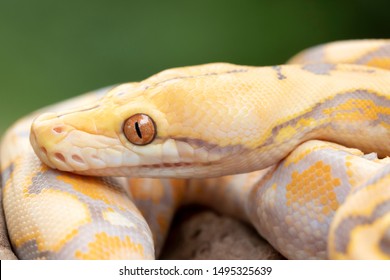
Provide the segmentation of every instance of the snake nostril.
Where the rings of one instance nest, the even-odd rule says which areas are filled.
[[[43,154],[47,155],[47,149],[45,147],[41,147],[41,152],[42,150]]]
[[[63,162],[66,162],[64,155],[60,153],[55,153],[54,155],[56,159],[57,159]]]
[[[85,163],[83,159],[78,155],[72,155],[72,159],[77,162],[81,163]]]
[[[60,134],[63,132],[63,127],[61,126],[57,126],[59,127],[54,127],[52,130],[57,133]]]

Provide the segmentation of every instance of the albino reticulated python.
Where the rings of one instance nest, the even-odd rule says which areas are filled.
[[[149,259],[157,257],[175,210],[184,203],[201,203],[241,218],[254,225],[259,233],[287,258],[296,259],[326,258],[347,259],[390,259],[390,160],[385,157],[390,155],[390,40],[364,40],[332,43],[307,50],[292,59],[289,64],[271,67],[251,67],[220,63],[166,70],[138,83],[129,83],[87,94],[44,109],[20,120],[4,134],[1,146],[1,164],[4,208],[10,240],[17,257],[26,259]],[[79,105],[84,105],[78,109],[70,109]]]

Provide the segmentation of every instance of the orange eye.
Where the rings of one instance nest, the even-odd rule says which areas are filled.
[[[137,145],[144,145],[148,144],[153,141],[156,135],[156,127],[154,121],[147,115],[139,113],[132,116],[127,119],[124,123],[123,127],[123,131],[126,137],[132,144]]]

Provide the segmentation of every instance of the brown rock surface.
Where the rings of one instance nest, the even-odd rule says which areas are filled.
[[[160,259],[253,259],[285,259],[249,225],[230,217],[220,215],[213,211],[196,207],[188,207],[179,211],[175,218],[169,235],[161,254]]]

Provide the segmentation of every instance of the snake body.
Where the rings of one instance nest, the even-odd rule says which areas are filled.
[[[87,94],[41,110],[21,119],[6,132],[1,145],[1,165],[5,215],[12,246],[18,257],[29,259],[150,259],[158,256],[175,210],[185,203],[200,203],[247,221],[281,253],[290,259],[390,259],[390,166],[388,157],[390,150],[390,42],[386,40],[363,40],[331,43],[304,51],[293,58],[289,64],[270,67],[254,67],[217,63],[166,70],[138,83],[129,83]]]

